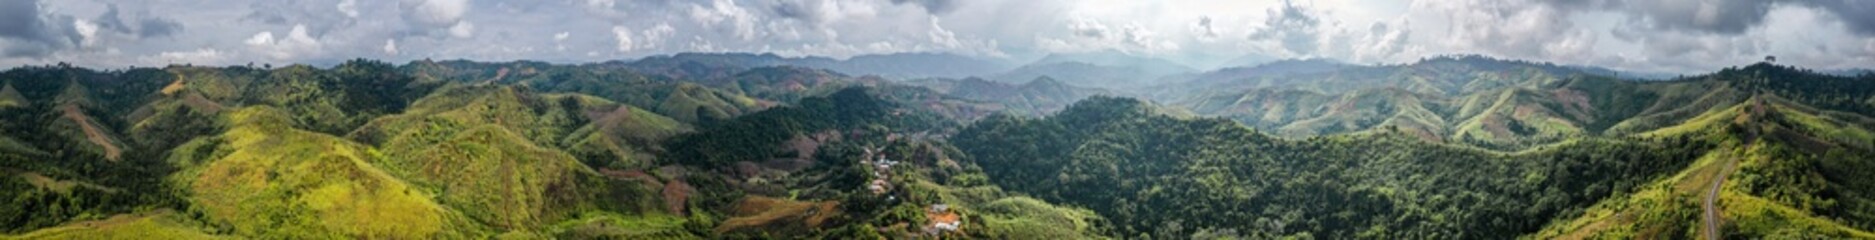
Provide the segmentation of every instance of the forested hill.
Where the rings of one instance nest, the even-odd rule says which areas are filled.
[[[1178,111],[1130,99],[1094,97],[1049,117],[991,116],[965,129],[951,140],[982,165],[1012,167],[985,170],[994,183],[1043,199],[1084,206],[1112,220],[1122,236],[1187,237],[1232,235],[1253,238],[1299,237],[1356,238],[1693,238],[1705,235],[1752,237],[1827,236],[1837,238],[1870,238],[1869,172],[1875,172],[1875,134],[1868,134],[1875,123],[1864,110],[1875,103],[1875,76],[1843,77],[1763,63],[1664,82],[1635,82],[1580,76],[1509,92],[1572,93],[1579,105],[1541,103],[1515,106],[1501,116],[1516,119],[1557,108],[1596,114],[1586,126],[1594,134],[1573,134],[1505,150],[1474,147],[1493,144],[1446,144],[1406,125],[1374,125],[1357,133],[1298,138],[1277,137],[1227,119],[1174,117],[1163,113]],[[1412,103],[1385,97],[1349,105],[1368,107]],[[1497,103],[1551,99],[1537,95],[1497,97]],[[1265,101],[1286,102],[1297,98],[1271,97]]]
[[[0,73],[0,171],[0,237],[33,239],[102,238],[200,239],[229,237],[275,239],[338,238],[447,239],[500,238],[626,239],[967,237],[996,239],[1101,238],[1111,233],[1106,221],[1095,213],[1002,191],[988,182],[978,166],[942,140],[963,121],[988,113],[992,107],[926,90],[816,69],[789,67],[699,70],[740,71],[707,80],[648,74],[601,65],[559,65],[530,62],[417,61],[403,65],[356,59],[327,69],[308,66],[165,67],[102,71],[64,66],[22,67]]]
[[[0,238],[301,239],[305,238],[822,239],[1204,239],[1227,238],[1427,239],[1588,238],[1875,238],[1875,189],[1875,75],[1842,76],[1765,63],[1661,81],[1631,81],[1548,64],[1478,58],[1442,58],[1393,67],[1302,61],[1216,71],[1153,88],[1107,89],[1078,86],[1072,76],[1035,77],[1021,85],[971,78],[894,79],[791,64],[825,59],[764,60],[726,53],[572,65],[531,62],[415,61],[400,65],[360,59],[325,68],[304,65],[90,69],[65,66],[27,66],[0,71],[0,202]],[[943,57],[913,57],[903,62],[945,62]],[[933,73],[893,68],[883,72]],[[849,59],[837,66],[865,67]]]
[[[1136,100],[1097,97],[1076,104],[1059,114],[1040,119],[992,116],[961,132],[952,140],[981,165],[1006,167],[985,169],[994,183],[1047,200],[1085,206],[1114,221],[1124,236],[1151,236],[1169,238],[1215,234],[1262,238],[1310,236],[1325,238],[1512,238],[1537,230],[1554,217],[1577,213],[1600,199],[1625,192],[1684,167],[1712,145],[1683,138],[1643,139],[1584,139],[1524,153],[1503,153],[1426,143],[1397,132],[1287,140],[1271,137],[1224,119],[1181,119],[1153,113],[1152,108]]]

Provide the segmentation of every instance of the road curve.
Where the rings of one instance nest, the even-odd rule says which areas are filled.
[[[1719,239],[1724,235],[1719,233],[1719,212],[1716,205],[1716,201],[1719,195],[1723,183],[1735,165],[1737,160],[1736,158],[1732,158],[1727,163],[1723,171],[1719,172],[1717,177],[1711,185],[1708,194],[1704,195],[1703,203],[1704,233],[1706,233],[1706,239]]]

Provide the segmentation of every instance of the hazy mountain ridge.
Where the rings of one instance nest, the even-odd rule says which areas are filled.
[[[781,66],[791,66],[826,69],[856,75],[872,75],[913,78],[928,77],[941,77],[956,78],[986,75],[1008,69],[1007,64],[985,59],[943,53],[909,53],[855,56],[844,60],[821,57],[784,57],[772,54],[721,53],[682,53],[673,55],[653,56],[627,62],[611,62],[641,72],[683,78],[703,79],[725,77],[723,69],[733,72],[762,67]]]
[[[1116,89],[1121,89],[1152,86],[1166,83],[1160,78],[1197,72],[1193,68],[1162,59],[1139,56],[1113,51],[1101,51],[1082,53],[1058,53],[1048,55],[1036,61],[989,78],[1006,83],[1024,83],[1040,77],[1049,77],[1074,86]]]

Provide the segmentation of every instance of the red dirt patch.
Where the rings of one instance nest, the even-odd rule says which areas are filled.
[[[947,206],[942,204],[927,207],[925,215],[929,224],[923,228],[927,234],[937,235],[955,232],[960,234],[962,231],[962,217],[958,213]]]
[[[208,99],[199,93],[190,93],[184,97],[183,102],[186,105],[203,113],[212,115],[224,109],[223,106],[213,101]]]
[[[176,80],[162,88],[160,91],[163,95],[172,95],[179,91],[183,90],[186,86],[184,80],[180,74],[176,74],[177,78]]]
[[[1563,110],[1576,119],[1592,119],[1591,115],[1594,109],[1585,93],[1572,89],[1558,89],[1551,92],[1557,101],[1565,105],[1568,109]]]
[[[695,188],[680,180],[673,180],[665,185],[661,193],[666,208],[670,213],[682,215],[687,205],[689,197],[695,193]]]
[[[1495,114],[1488,114],[1481,121],[1483,124],[1485,129],[1493,135],[1491,140],[1495,140],[1499,138],[1503,138],[1512,135],[1505,120],[1501,120],[1499,115]]]
[[[83,113],[76,104],[65,104],[61,108],[64,118],[71,120],[80,126],[82,131],[86,136],[87,140],[104,148],[106,159],[114,162],[120,159],[122,151],[118,146],[114,145],[106,134],[98,127],[92,124],[88,116]]]
[[[745,231],[767,232],[800,231],[820,228],[839,215],[839,203],[834,201],[808,202],[795,201],[759,196],[749,196],[738,201],[730,211],[733,217],[722,222],[714,231],[718,233]]]

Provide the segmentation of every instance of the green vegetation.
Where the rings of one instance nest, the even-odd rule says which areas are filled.
[[[372,165],[384,156],[371,148],[331,136],[291,128],[292,119],[283,111],[265,107],[239,109],[227,115],[232,126],[226,133],[211,139],[197,140],[220,142],[206,159],[191,159],[186,155],[170,161],[201,164],[180,170],[171,180],[187,193],[193,210],[202,213],[208,222],[246,236],[290,238],[425,238],[457,236],[474,231],[461,216],[450,212],[405,182]]]
[[[303,65],[276,68],[179,66],[100,71],[59,65],[0,70],[0,212],[0,239],[130,238],[653,239],[932,239],[1218,239],[1243,238],[1413,239],[1756,238],[1875,238],[1875,97],[1875,76],[1839,77],[1786,66],[1759,64],[1663,81],[1620,80],[1573,67],[1475,57],[1440,57],[1403,65],[1362,66],[1305,61],[1167,77],[1159,87],[1102,90],[1077,85],[1125,80],[1054,75],[1015,85],[973,78],[899,81],[780,64],[764,55],[705,54],[574,65],[533,62],[416,61],[400,65],[360,59],[325,68]]]
[[[1625,191],[1686,164],[1707,146],[1681,139],[1585,139],[1523,153],[1508,154],[1428,144],[1397,133],[1329,137],[1295,141],[1272,138],[1222,119],[1180,119],[1159,115],[1139,101],[1096,97],[1043,120],[991,117],[959,133],[955,142],[982,165],[1015,166],[985,170],[993,181],[1012,190],[1036,195],[1043,199],[1086,206],[1112,220],[1126,236],[1187,237],[1194,233],[1224,231],[1254,234],[1246,237],[1413,238],[1507,238],[1533,231],[1561,213],[1580,210],[1596,200]]]
[[[100,220],[78,222],[56,227],[45,228],[14,236],[0,236],[9,239],[227,239],[231,237],[213,235],[206,233],[204,227],[190,224],[172,211],[165,210],[138,214],[123,214]]]

